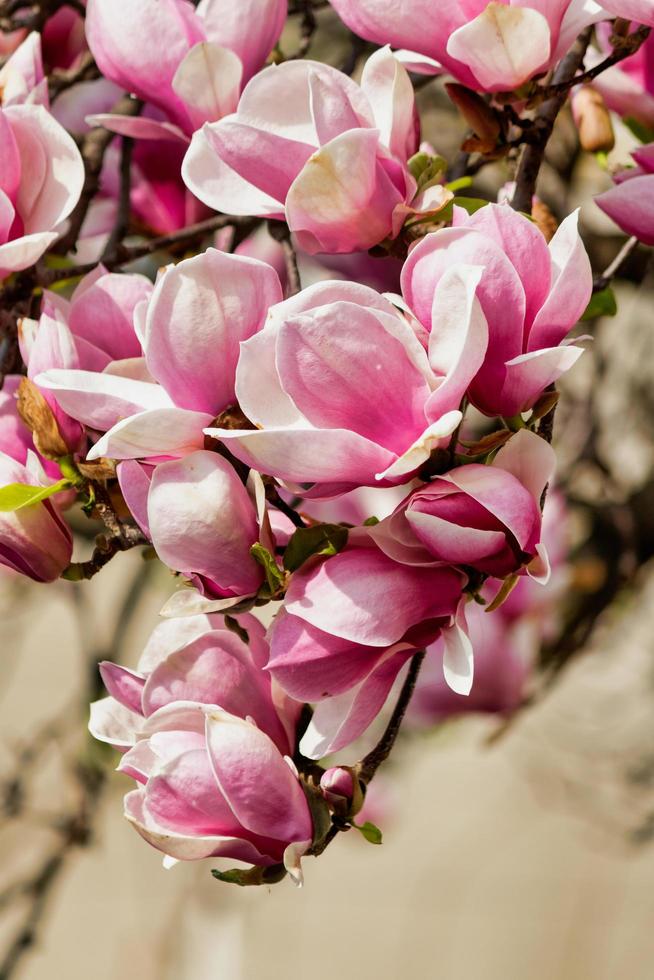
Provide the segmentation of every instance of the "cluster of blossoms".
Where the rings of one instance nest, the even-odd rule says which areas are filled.
[[[92,707],[91,731],[123,752],[119,769],[138,783],[125,799],[125,815],[143,837],[173,860],[221,857],[250,863],[252,871],[218,873],[241,884],[301,876],[300,858],[321,851],[334,833],[352,824],[386,745],[357,762],[357,741],[379,716],[397,681],[409,695],[425,650],[429,651],[414,710],[445,716],[467,697],[477,710],[511,710],[521,699],[527,668],[512,649],[509,630],[526,609],[539,609],[532,582],[547,582],[550,571],[541,511],[556,463],[550,443],[555,384],[583,352],[569,337],[594,292],[591,266],[573,212],[547,237],[533,219],[505,204],[464,198],[421,133],[410,71],[453,75],[452,96],[475,131],[474,149],[494,159],[511,149],[508,127],[548,93],[549,72],[596,23],[598,44],[632,54],[594,94],[613,109],[629,86],[638,88],[641,125],[652,125],[651,44],[643,43],[654,20],[653,0],[498,2],[494,0],[331,0],[349,29],[376,45],[356,83],[346,72],[306,58],[284,60],[278,44],[288,14],[285,0],[86,0],[86,18],[63,7],[57,43],[35,32],[21,40],[0,71],[0,271],[8,299],[18,296],[17,338],[23,367],[5,375],[0,402],[0,563],[39,582],[90,577],[119,549],[147,545],[185,584],[171,596],[135,670],[107,663],[100,670],[109,696]],[[654,143],[634,151],[639,169],[621,174],[597,203],[625,229],[654,244]],[[113,271],[130,260],[127,230],[161,245],[205,242],[151,278],[135,271]],[[64,512],[76,503],[108,526],[91,560],[72,562],[73,537]],[[106,151],[91,173],[76,144],[103,133]],[[44,65],[80,77],[53,96]],[[297,281],[297,258],[319,272],[304,289]],[[387,256],[373,281],[367,250]],[[324,770],[317,762],[343,750],[346,760]],[[230,228],[207,244],[196,230]],[[87,79],[79,67],[92,59],[98,72]]]

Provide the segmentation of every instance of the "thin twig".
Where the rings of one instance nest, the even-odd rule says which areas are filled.
[[[104,248],[101,261],[107,268],[112,264],[120,246],[128,232],[130,215],[131,173],[131,168],[134,143],[133,139],[123,136],[122,141],[120,167],[120,186],[117,211],[114,226]]]
[[[403,720],[415,689],[417,678],[426,654],[426,651],[419,651],[413,657],[393,713],[381,738],[375,747],[364,758],[358,765],[358,774],[361,781],[366,784],[371,781],[380,765],[387,759],[395,744]]]
[[[597,292],[606,288],[617,274],[623,264],[627,259],[638,244],[639,240],[636,236],[633,236],[626,241],[613,260],[607,267],[602,274],[595,279],[593,285],[593,291]]]

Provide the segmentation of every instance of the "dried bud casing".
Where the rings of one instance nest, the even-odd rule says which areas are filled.
[[[34,444],[39,453],[47,459],[56,460],[69,454],[69,449],[61,434],[53,412],[40,390],[29,378],[23,378],[19,385],[17,395],[17,410],[24,423],[32,433]]]
[[[614,147],[615,137],[610,113],[601,94],[589,84],[579,88],[575,93],[572,100],[573,115],[578,129],[580,142],[583,149],[591,153],[608,152]]]
[[[501,132],[501,125],[497,114],[479,94],[458,83],[448,83],[445,87],[450,99],[459,110],[470,127],[478,138],[483,147],[482,152],[490,152],[495,148]]]

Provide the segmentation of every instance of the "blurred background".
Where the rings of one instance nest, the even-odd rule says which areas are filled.
[[[587,353],[565,379],[553,434],[560,464],[551,520],[558,559],[550,599],[529,601],[528,615],[511,621],[510,609],[495,652],[516,654],[520,680],[476,703],[479,712],[468,712],[423,688],[408,734],[374,785],[368,814],[385,834],[380,848],[351,833],[341,835],[320,860],[306,859],[303,891],[286,882],[271,889],[237,889],[211,879],[211,861],[162,870],[160,854],[146,846],[122,818],[121,799],[129,780],[114,773],[115,754],[87,737],[88,703],[100,695],[97,662],[103,658],[134,664],[175,582],[160,566],[133,553],[119,556],[90,583],[38,587],[5,575],[0,580],[0,613],[3,625],[0,667],[0,980],[88,980],[250,980],[356,978],[432,977],[447,980],[552,980],[651,980],[654,957],[654,416],[654,270],[649,249],[636,249],[622,266],[615,286],[619,313],[582,324],[578,332],[592,334]],[[548,152],[538,192],[557,220],[580,205],[582,229],[597,274],[610,264],[625,240],[591,200],[611,183],[605,163],[580,151],[572,115],[563,113]],[[419,91],[424,137],[454,163],[466,131],[437,80]],[[359,53],[328,12],[322,14],[314,56],[338,65]],[[477,173],[471,194],[494,200],[510,173],[504,161]],[[616,120],[617,141],[607,165],[626,164],[635,138]],[[77,558],[87,558],[93,543],[81,521]],[[303,280],[328,273],[305,265]]]

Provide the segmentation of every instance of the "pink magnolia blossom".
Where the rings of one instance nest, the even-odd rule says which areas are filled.
[[[38,582],[51,582],[57,579],[70,562],[72,553],[72,534],[50,499],[9,512],[0,512],[0,564]],[[34,486],[47,486],[49,482],[33,454],[28,452],[27,463],[23,465],[4,452],[0,452],[0,487],[16,483]]]
[[[235,401],[235,376],[240,342],[255,334],[263,325],[269,307],[282,299],[281,286],[273,269],[260,261],[210,250],[168,268],[159,278],[149,303],[140,303],[136,311],[136,327],[145,355],[138,371],[115,373],[80,370],[52,370],[38,376],[36,383],[53,391],[61,409],[85,425],[105,433],[92,448],[88,458],[141,459],[166,456],[179,457],[204,447],[203,429]]]
[[[141,345],[133,327],[134,310],[141,303],[147,301],[152,291],[151,283],[144,276],[107,273],[101,265],[79,283],[69,302],[55,294],[46,292],[39,321],[22,319],[19,331],[20,350],[31,380],[51,370],[79,370],[131,374],[138,367],[142,353]],[[42,390],[54,414],[63,437],[72,452],[81,451],[86,442],[81,425],[62,408],[54,393],[46,385]]]
[[[86,29],[89,46],[104,76],[157,108],[164,118],[114,120],[118,132],[148,138],[166,136],[184,141],[204,121],[218,119],[235,109],[242,86],[260,68],[279,37],[285,21],[287,0],[243,0],[237,6],[230,0],[201,0],[196,10],[188,0],[88,0]]]
[[[33,264],[59,236],[57,228],[72,211],[80,195],[84,179],[84,168],[81,156],[73,140],[42,106],[24,104],[0,109],[0,277],[22,270]]]
[[[106,661],[99,667],[109,696],[91,705],[91,730],[95,737],[124,749],[137,744],[148,719],[158,711],[176,702],[189,702],[220,706],[242,718],[251,717],[260,729],[266,733],[283,753],[293,753],[296,723],[300,706],[286,697],[264,669],[269,653],[264,628],[254,616],[246,614],[239,617],[239,625],[247,635],[247,641],[227,627],[222,615],[210,614],[161,621],[151,635],[134,671]]]
[[[616,185],[611,189],[595,197],[596,204],[626,233],[635,236],[646,245],[654,245],[654,142],[634,150],[632,155],[638,167],[620,172],[616,177]]]
[[[395,560],[418,566],[427,566],[435,560],[473,568],[497,578],[503,578],[526,565],[536,577],[547,577],[546,553],[541,542],[541,519],[540,500],[544,488],[552,478],[555,462],[554,452],[546,442],[534,433],[522,429],[500,450],[491,465],[469,464],[455,468],[414,491],[391,516],[369,530],[371,535],[382,550]]]
[[[470,216],[455,208],[454,226],[427,235],[412,249],[402,271],[402,289],[404,298],[426,330],[434,332],[431,319],[444,315],[436,289],[446,272],[464,262],[484,269],[476,293],[488,323],[488,346],[484,360],[469,386],[469,398],[484,414],[511,417],[532,407],[544,389],[572,366],[584,350],[563,341],[586,308],[592,292],[592,274],[589,260],[577,228],[577,213],[567,216],[549,245],[533,223],[507,206],[490,204]],[[441,354],[437,335],[434,362],[438,366]],[[443,356],[448,353],[449,334],[443,335]]]
[[[353,776],[349,770],[342,767],[333,767],[326,770],[320,778],[320,789],[327,802],[333,806],[349,805],[354,795],[355,789]]]
[[[397,563],[366,542],[349,548],[332,558],[303,566],[292,578],[284,604],[271,629],[271,654],[268,669],[292,698],[316,703],[314,714],[301,743],[301,751],[310,758],[319,758],[351,743],[370,725],[382,706],[401,668],[411,656],[443,630],[448,635],[448,654],[454,659],[462,641],[454,618],[466,576],[444,565],[419,568]]]
[[[291,874],[300,879],[299,861],[314,835],[307,803],[291,762],[282,757],[293,749],[299,707],[285,697],[262,669],[268,653],[261,625],[251,616],[240,617],[240,626],[248,633],[248,643],[226,628],[222,617],[212,615],[165,621],[154,631],[135,672],[107,662],[100,668],[110,696],[92,704],[90,730],[96,737],[125,751],[118,768],[141,784],[125,798],[125,815],[147,841],[174,859],[193,860],[212,856],[241,860],[264,867],[283,862]]]
[[[417,187],[405,164],[417,147],[413,90],[407,73],[388,50],[379,50],[366,62],[360,86],[343,73],[316,61],[293,61],[265,69],[246,86],[235,113],[204,127],[194,135],[184,163],[183,176],[188,187],[209,207],[229,213],[286,219],[300,247],[310,254],[321,252],[341,253],[366,249],[398,231]]]
[[[250,554],[250,548],[260,540],[260,528],[254,503],[230,463],[216,453],[198,450],[178,460],[171,460],[155,466],[147,500],[147,509],[149,533],[158,556],[172,568],[182,572],[200,586],[203,593],[222,598],[237,597],[255,594],[263,579],[263,570]]]
[[[475,296],[480,270],[461,265],[444,276],[437,289],[439,314],[426,352],[406,318],[378,293],[357,283],[321,282],[274,308],[263,331],[242,344],[236,377],[236,394],[242,411],[257,428],[250,430],[206,429],[207,433],[224,441],[237,457],[255,469],[298,484],[318,483],[325,492],[342,492],[361,485],[404,483],[454,431],[461,418],[459,405],[469,383],[483,362],[487,339],[486,324]],[[441,340],[444,348],[434,354]]]
[[[40,33],[32,32],[17,48],[0,69],[0,100],[3,107],[27,103],[49,105],[48,88],[44,73]]]
[[[487,91],[508,91],[518,87],[532,77],[544,73],[566,53],[581,29],[608,16],[594,0],[490,0],[442,0],[436,5],[430,0],[331,0],[332,5],[349,28],[365,39],[410,50],[400,53],[413,70],[430,72],[447,71],[468,86]],[[649,0],[632,0],[634,6],[651,6]]]

